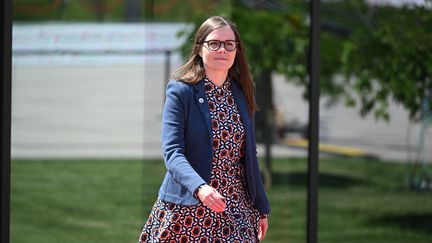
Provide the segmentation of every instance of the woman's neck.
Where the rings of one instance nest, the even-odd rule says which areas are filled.
[[[210,81],[212,81],[215,85],[219,87],[222,86],[225,81],[227,77],[227,72],[207,72],[206,70],[206,75]]]

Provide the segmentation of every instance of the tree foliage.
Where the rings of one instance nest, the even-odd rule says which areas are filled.
[[[342,56],[343,70],[345,77],[345,89],[347,97],[354,103],[359,100],[362,116],[371,112],[378,118],[389,119],[388,106],[391,99],[403,105],[410,113],[412,119],[420,118],[421,112],[421,105],[428,92],[432,92],[432,11],[424,6],[398,7],[382,6],[374,8],[373,15],[369,17],[370,24],[357,28],[344,45],[344,51]],[[432,105],[431,99],[428,106]],[[355,95],[359,99],[354,99]]]
[[[295,77],[303,79],[306,75],[306,57],[305,53],[308,45],[308,35],[307,26],[302,12],[282,11],[283,10],[274,11],[270,11],[266,9],[252,9],[236,4],[232,10],[231,18],[236,24],[241,34],[247,50],[247,54],[252,73],[256,75],[266,70],[285,74],[290,77]]]

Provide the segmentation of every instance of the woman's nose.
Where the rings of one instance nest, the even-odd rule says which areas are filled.
[[[220,47],[218,50],[218,52],[226,52],[226,51],[225,47],[222,43]]]

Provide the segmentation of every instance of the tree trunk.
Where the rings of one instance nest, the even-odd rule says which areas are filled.
[[[148,21],[152,21],[154,17],[154,0],[146,0],[144,3],[145,8],[144,19]]]
[[[93,0],[91,3],[92,9],[95,14],[96,18],[98,22],[103,22],[105,17],[105,11],[106,5],[104,1],[100,0]]]
[[[125,21],[128,22],[139,22],[140,12],[140,1],[138,0],[126,0],[125,5]]]
[[[271,153],[271,147],[273,140],[274,114],[274,109],[272,97],[272,79],[270,70],[265,70],[258,74],[256,83],[257,95],[257,102],[260,109],[256,114],[257,134],[257,141],[264,144],[265,152],[264,158],[265,164],[264,169],[263,167],[264,184],[266,188],[270,188],[272,184],[272,175],[271,162],[272,158]]]

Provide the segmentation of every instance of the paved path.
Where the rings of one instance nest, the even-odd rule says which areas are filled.
[[[160,122],[164,93],[163,65],[152,64],[140,65],[106,65],[44,66],[13,66],[12,149],[12,157],[17,158],[157,158],[161,158],[160,139]],[[381,158],[406,161],[409,156],[413,157],[419,133],[419,125],[410,125],[406,112],[399,106],[391,105],[391,123],[377,122],[372,117],[360,118],[356,110],[348,109],[339,104],[331,108],[321,107],[321,138],[324,143],[358,147]],[[301,123],[307,121],[307,103],[302,100],[302,90],[289,84],[281,77],[275,76],[275,102],[284,115],[286,120],[297,120]],[[274,156],[305,156],[307,151],[281,146],[274,146]],[[429,128],[426,147],[428,160],[432,160],[432,136]],[[407,153],[407,140],[411,151]],[[259,146],[259,154],[263,150]]]

